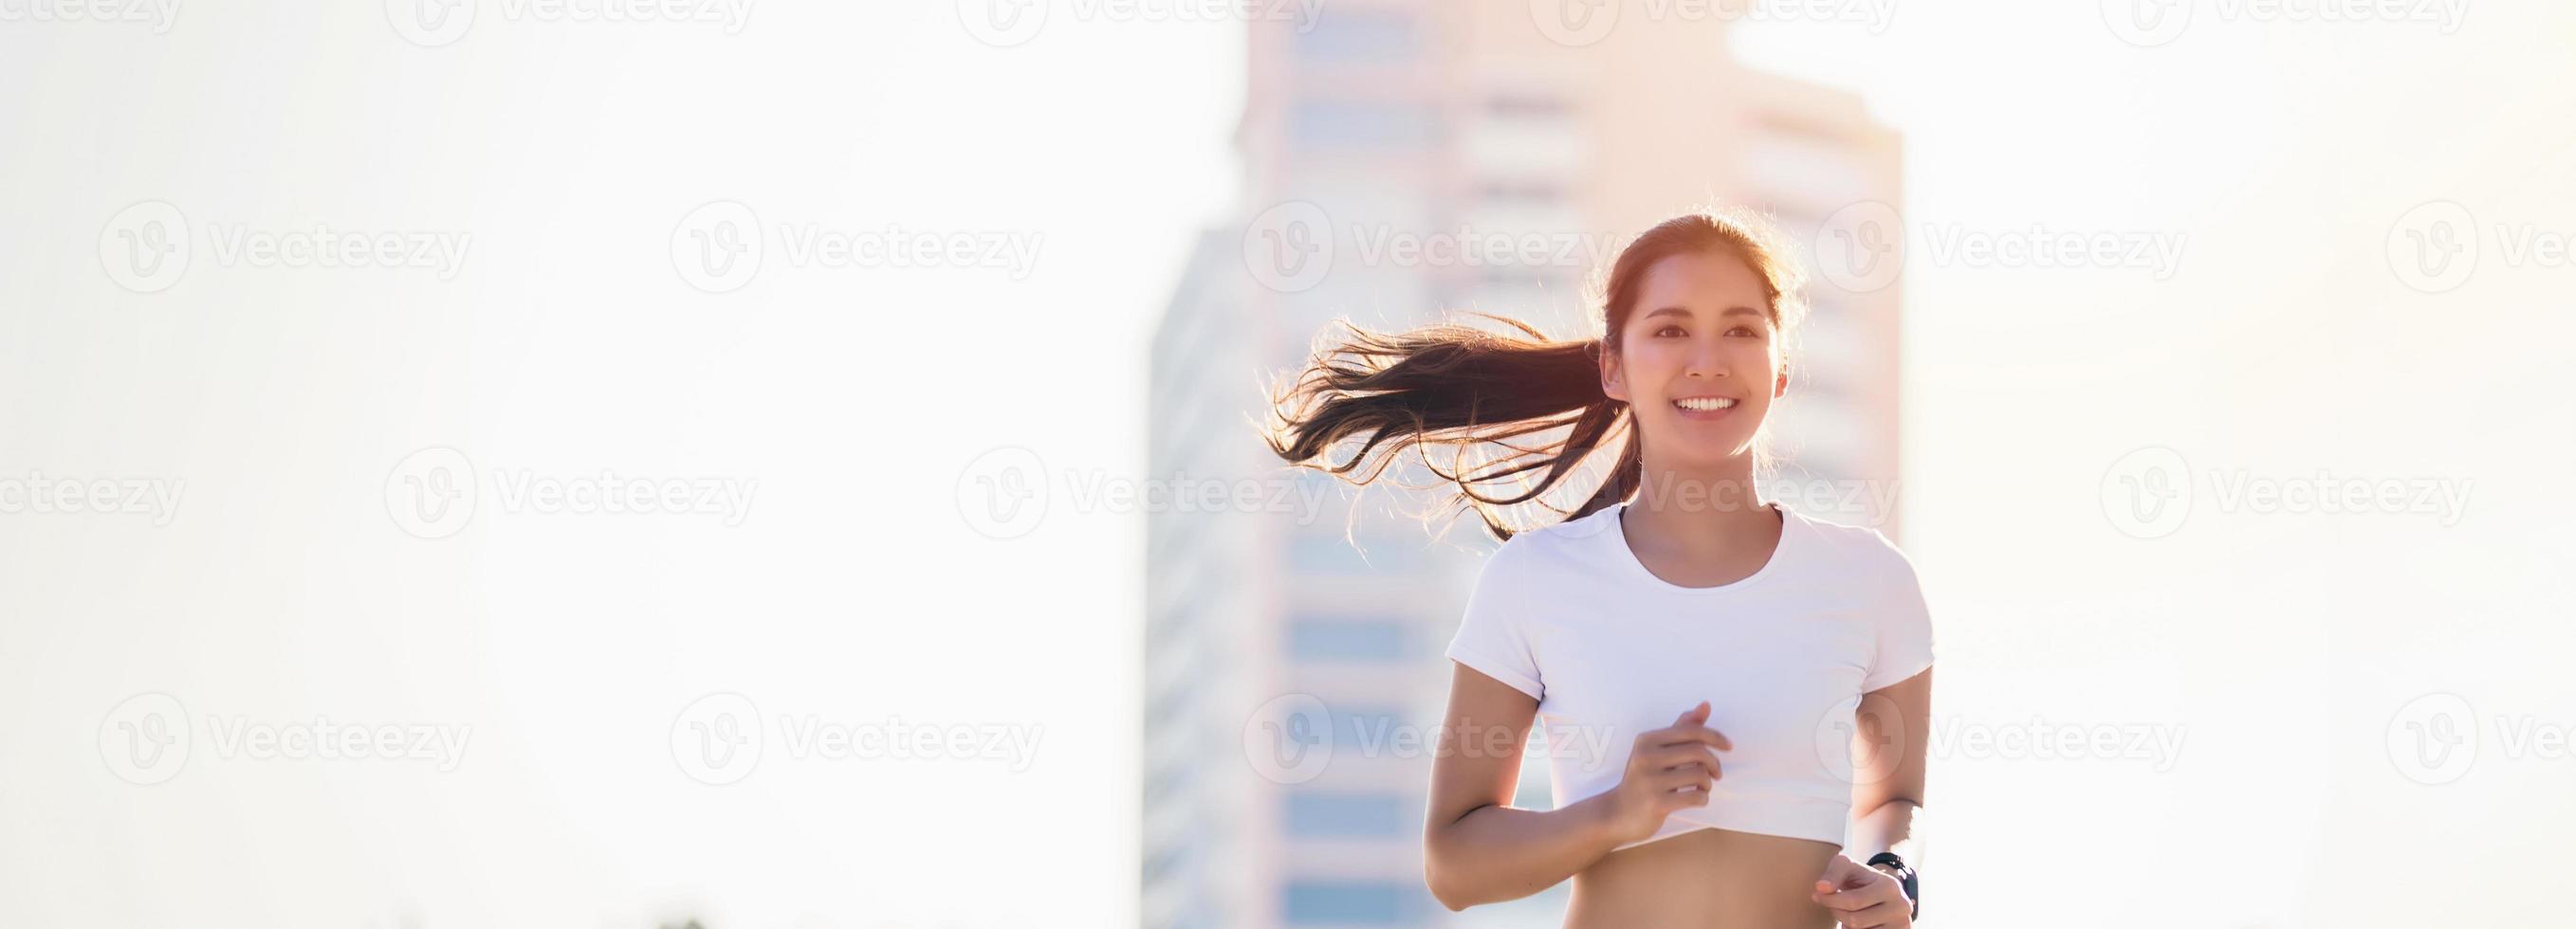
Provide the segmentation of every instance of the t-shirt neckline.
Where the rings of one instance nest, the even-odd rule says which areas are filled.
[[[1800,534],[1801,516],[1793,510],[1775,503],[1764,504],[1782,515],[1782,532],[1767,560],[1752,574],[1727,584],[1699,587],[1676,584],[1657,575],[1644,565],[1627,541],[1624,532],[1624,516],[1631,503],[1623,501],[1607,511],[1610,517],[1606,532],[1620,562],[1646,583],[1658,589],[1680,594],[1698,596],[1724,595],[1744,591],[1785,570],[1782,566],[1791,551],[1793,537]]]

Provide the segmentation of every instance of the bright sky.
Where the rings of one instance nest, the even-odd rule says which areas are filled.
[[[1145,342],[1197,228],[1227,212],[1242,68],[1239,23],[1087,20],[1065,3],[1025,45],[981,45],[945,1],[757,5],[744,24],[571,22],[492,0],[453,45],[406,45],[376,4],[183,6],[162,34],[143,23],[0,19],[0,79],[38,91],[1,99],[0,476],[185,482],[173,519],[0,512],[0,676],[16,683],[0,717],[17,744],[0,759],[0,895],[30,924],[635,925],[696,915],[713,927],[1133,925],[1141,519],[1062,507],[1021,538],[988,539],[959,517],[960,478],[990,448],[1023,446],[1059,474],[1142,477]],[[2574,336],[2575,11],[2535,4],[2470,9],[2462,24],[2279,22],[2207,2],[2168,44],[2124,45],[2090,4],[1905,3],[1882,30],[1818,22],[1746,25],[1735,52],[1754,63],[1860,89],[1907,138],[1908,540],[1942,617],[1941,713],[1970,731],[2178,738],[2170,758],[2001,759],[1964,747],[1936,761],[1929,832],[1939,899],[1987,925],[2417,926],[2529,917],[2508,895],[2568,830],[2570,757],[2496,734],[2565,732],[2576,710],[2547,660],[2569,652],[2570,385],[2555,349]],[[457,448],[500,494],[523,476],[757,480],[742,522],[513,511],[495,497],[454,537],[417,539],[386,514],[398,462],[430,445]],[[981,726],[1034,742],[1026,759],[783,763],[721,789],[692,781],[663,746],[706,694],[829,725]],[[694,209],[736,200],[765,224],[874,242],[929,231],[1034,243],[1025,268],[843,268],[775,239],[748,285],[707,294],[673,271]],[[217,756],[207,718],[291,726],[314,717],[473,729],[456,770]],[[274,267],[230,251],[240,235],[293,237],[314,229],[472,235],[458,271]],[[165,784],[131,785],[101,766],[102,729],[133,694],[169,693],[199,725],[186,767]],[[171,203],[195,230],[186,275],[160,292],[129,292],[101,270],[114,216],[143,200]],[[2453,783],[2416,783],[2384,744],[2432,692],[2463,697],[2480,734],[2476,766]],[[2234,491],[2360,480],[2468,493],[2460,512],[2283,513]],[[2454,201],[2477,222],[2475,272],[2428,294],[2390,260],[2425,201]],[[2176,255],[2169,267],[2001,268],[1969,249],[2027,239],[2034,228]],[[2187,520],[2144,528],[2117,516],[2143,447],[2192,488]]]

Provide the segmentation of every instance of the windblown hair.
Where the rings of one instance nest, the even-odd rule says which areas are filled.
[[[1272,450],[1293,465],[1321,470],[1362,486],[1378,479],[1408,450],[1449,489],[1449,510],[1473,509],[1498,540],[1533,527],[1512,512],[1534,504],[1569,521],[1631,498],[1641,482],[1642,447],[1627,403],[1607,397],[1601,386],[1602,352],[1616,353],[1648,268],[1672,255],[1711,252],[1741,257],[1764,281],[1772,327],[1785,335],[1801,314],[1794,254],[1762,220],[1737,212],[1697,211],[1662,222],[1625,245],[1606,274],[1595,309],[1602,335],[1582,340],[1553,339],[1519,320],[1479,313],[1504,329],[1446,321],[1399,333],[1377,333],[1343,321],[1343,339],[1321,341],[1305,368],[1271,393],[1273,419],[1265,437]],[[1587,495],[1554,494],[1611,444],[1618,448],[1606,474]],[[1570,512],[1553,498],[1582,500]],[[1345,459],[1333,460],[1337,449],[1355,443]]]

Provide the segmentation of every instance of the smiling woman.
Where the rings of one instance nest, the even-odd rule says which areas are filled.
[[[1484,567],[1446,654],[1456,664],[1423,836],[1430,891],[1452,909],[1528,896],[1572,878],[1567,926],[1898,927],[1910,925],[1917,896],[1911,814],[1921,804],[1924,757],[1903,735],[1927,733],[1933,630],[1910,562],[1874,529],[1838,525],[1761,500],[1755,477],[1764,420],[1789,385],[1784,336],[1799,316],[1798,278],[1771,232],[1749,218],[1702,211],[1660,223],[1619,252],[1602,291],[1600,338],[1560,342],[1500,316],[1519,336],[1453,323],[1388,335],[1353,328],[1275,395],[1270,447],[1288,461],[1368,484],[1410,450],[1505,542]],[[1524,739],[1542,715],[1556,744],[1598,744],[1605,751],[1549,754],[1553,810],[1512,809]],[[1596,489],[1553,498],[1597,451],[1617,455]]]

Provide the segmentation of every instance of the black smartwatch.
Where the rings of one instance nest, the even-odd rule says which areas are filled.
[[[1919,884],[1917,872],[1899,856],[1892,852],[1881,852],[1866,860],[1865,865],[1874,868],[1882,864],[1892,865],[1892,870],[1909,902],[1909,919],[1919,918]]]

